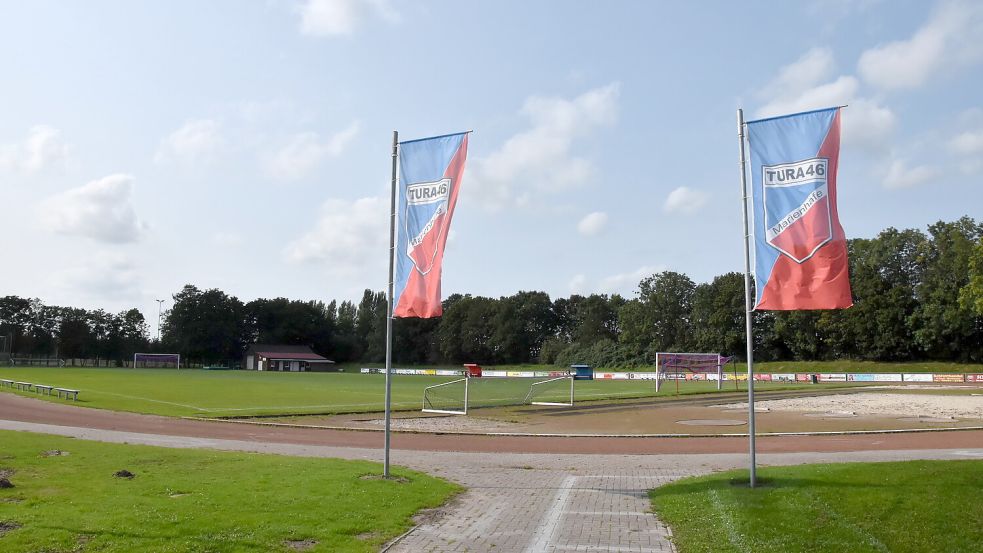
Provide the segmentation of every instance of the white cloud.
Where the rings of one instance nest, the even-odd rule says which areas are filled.
[[[705,192],[685,187],[678,187],[669,194],[664,204],[664,211],[667,213],[676,213],[691,214],[695,213],[705,206],[709,199],[709,194]]]
[[[580,294],[584,293],[586,287],[587,281],[587,277],[582,274],[577,274],[572,277],[568,284],[568,289],[571,294]]]
[[[155,156],[155,162],[160,163],[170,160],[185,162],[194,162],[206,159],[221,149],[225,142],[221,132],[219,123],[211,119],[190,120],[181,127],[162,140]]]
[[[769,98],[785,98],[798,96],[807,90],[816,86],[831,76],[835,66],[832,51],[828,48],[815,48],[810,50],[794,62],[783,67],[775,78],[758,93]]]
[[[101,301],[122,300],[130,300],[138,295],[141,276],[136,266],[128,256],[119,252],[101,251],[86,257],[86,261],[80,266],[70,266],[53,274],[52,283],[55,287],[63,289],[73,297],[80,295]]]
[[[976,131],[966,131],[954,137],[949,143],[950,149],[955,153],[963,155],[983,155],[983,129]]]
[[[327,157],[338,157],[346,147],[359,132],[360,124],[356,121],[343,130],[324,140],[317,134],[313,132],[307,132],[296,134],[282,147],[264,160],[264,169],[267,175],[280,180],[293,180],[305,177],[311,172]]]
[[[833,69],[830,51],[823,49],[812,49],[798,60],[782,68],[771,84],[760,91],[758,95],[768,100],[756,113],[758,117],[769,117],[843,105],[850,105],[842,114],[842,145],[847,148],[858,148],[871,154],[885,154],[889,149],[889,139],[897,125],[897,118],[890,109],[859,95],[860,83],[856,77],[847,75],[840,76],[832,81],[824,82]]]
[[[953,67],[975,62],[983,58],[983,42],[979,38],[983,30],[983,4],[976,2],[944,2],[931,17],[910,39],[891,42],[865,51],[858,61],[858,73],[870,84],[883,89],[913,88],[922,85],[935,73],[948,66]]]
[[[606,225],[608,220],[608,215],[604,212],[592,212],[581,219],[577,227],[581,235],[588,236],[592,236],[596,235],[602,231]]]
[[[336,36],[351,35],[367,17],[378,16],[392,22],[399,21],[399,15],[387,0],[306,0],[297,8],[301,18],[300,29],[303,34],[315,36]]]
[[[891,189],[899,189],[915,187],[926,183],[938,177],[940,173],[936,169],[926,165],[922,165],[909,168],[904,160],[896,159],[891,163],[883,180],[884,187]]]
[[[366,197],[353,202],[339,199],[330,199],[323,204],[320,217],[314,229],[289,244],[285,250],[286,260],[296,263],[309,262],[321,263],[333,274],[352,276],[367,275],[385,261],[385,253],[389,238],[389,199],[381,197]]]
[[[0,145],[0,169],[16,170],[26,173],[35,173],[64,163],[69,153],[69,146],[62,141],[60,130],[46,125],[38,125],[31,128],[27,137],[23,143]]]
[[[224,248],[233,248],[242,245],[243,239],[239,233],[231,232],[218,232],[213,234],[211,238],[212,242],[217,246]]]
[[[583,295],[593,293],[630,295],[635,290],[642,279],[665,270],[665,266],[659,265],[657,266],[642,266],[635,270],[607,276],[593,282],[583,274],[577,274],[572,277],[568,284],[569,293]]]
[[[576,140],[589,136],[599,128],[611,125],[616,121],[620,83],[614,83],[589,91],[573,99],[533,97],[527,98],[520,112],[530,120],[531,126],[507,139],[499,148],[486,157],[475,160],[472,175],[473,188],[486,208],[496,209],[509,205],[515,205],[532,190],[550,192],[560,191],[583,183],[590,179],[594,171],[592,161],[571,152]]]
[[[138,240],[146,228],[146,224],[138,219],[132,204],[133,177],[125,174],[115,174],[88,183],[52,197],[41,203],[40,219],[46,227],[58,233],[87,237],[97,241],[109,243],[124,243]]]

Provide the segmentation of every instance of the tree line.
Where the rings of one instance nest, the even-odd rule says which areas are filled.
[[[545,292],[525,291],[499,298],[455,294],[444,300],[444,316],[433,319],[395,319],[393,359],[399,364],[476,362],[492,364],[544,363],[562,365],[585,363],[601,367],[628,367],[653,364],[656,351],[718,352],[743,358],[745,349],[744,282],[742,273],[730,272],[699,285],[680,272],[666,271],[642,279],[633,297],[597,294],[551,299]],[[847,310],[774,312],[754,312],[755,356],[761,360],[820,360],[847,359],[892,361],[923,360],[983,362],[983,225],[965,216],[955,221],[934,223],[926,231],[888,228],[874,238],[848,240],[851,282],[855,305]],[[43,306],[40,301],[8,297],[0,299],[0,334],[14,333],[14,352],[56,351],[62,356],[130,359],[134,350],[179,352],[187,359],[213,362],[240,358],[250,343],[303,344],[338,362],[381,362],[385,357],[386,294],[366,289],[359,303],[261,299],[245,303],[223,291],[186,285],[177,295],[163,322],[161,342],[151,341],[142,315],[135,309],[112,315],[98,311]]]

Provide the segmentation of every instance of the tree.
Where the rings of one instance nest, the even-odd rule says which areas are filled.
[[[669,271],[664,272],[645,278],[639,284],[639,296],[637,301],[629,302],[621,310],[619,319],[622,333],[620,340],[650,361],[654,361],[654,353],[658,351],[677,351],[689,349],[691,343],[690,320],[696,285],[685,274]]]
[[[983,238],[981,238],[973,251],[969,261],[969,280],[966,284],[960,291],[960,306],[971,311],[978,316],[983,316]]]
[[[552,309],[552,302],[545,292],[520,292],[515,295],[499,299],[495,318],[493,322],[492,346],[499,360],[508,363],[525,363],[537,360],[544,341],[556,331],[555,316]]]
[[[933,359],[954,359],[960,361],[983,361],[983,324],[980,317],[959,303],[959,293],[970,281],[970,261],[983,230],[974,220],[968,217],[964,217],[952,223],[938,222],[929,227],[930,240],[924,244],[919,257],[923,277],[916,289],[919,304],[911,318],[916,343]]]
[[[697,285],[693,294],[691,318],[694,350],[704,352],[716,352],[731,355],[738,354],[742,356],[746,348],[746,334],[744,277],[741,273],[731,272],[717,277],[710,283]]]
[[[245,321],[245,308],[241,301],[217,289],[211,289],[203,291],[192,285],[186,285],[181,291],[173,295],[174,304],[167,313],[162,328],[162,341],[165,347],[177,351],[188,359],[199,359],[206,362],[222,361],[241,357],[249,340],[250,330]]]
[[[438,338],[440,353],[445,360],[456,363],[470,362],[483,363],[497,362],[499,357],[493,343],[494,323],[498,306],[496,301],[489,298],[466,295],[456,301],[444,312],[438,332]]]

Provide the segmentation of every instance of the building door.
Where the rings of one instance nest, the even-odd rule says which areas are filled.
[[[290,371],[293,372],[299,372],[300,369],[298,361],[291,361],[290,364]]]

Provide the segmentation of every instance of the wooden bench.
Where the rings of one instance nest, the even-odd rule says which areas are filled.
[[[43,395],[51,395],[53,388],[52,386],[34,384],[35,392],[40,393]]]
[[[5,385],[10,387],[13,388],[14,382],[13,380],[5,379],[0,379],[0,386],[1,386]]]
[[[26,389],[28,391],[32,391],[33,384],[32,383],[15,381],[14,384],[17,388],[18,390],[22,390]]]
[[[60,399],[63,392],[65,395],[65,399],[68,399],[71,394],[72,396],[72,400],[77,401],[79,390],[68,389],[62,388],[54,388],[57,395]]]

